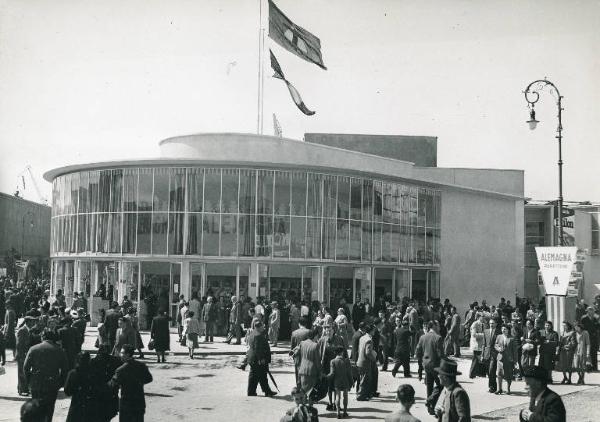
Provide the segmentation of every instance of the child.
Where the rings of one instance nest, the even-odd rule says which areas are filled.
[[[280,422],[318,422],[318,411],[313,407],[306,405],[306,395],[302,389],[298,387],[294,387],[291,392],[292,397],[296,406],[286,411],[286,413],[280,420]]]
[[[331,362],[331,368],[328,376],[332,379],[335,390],[335,397],[337,412],[337,418],[348,417],[347,409],[348,399],[348,393],[353,383],[352,370],[350,360],[345,355],[345,351],[344,347],[338,346],[336,349],[336,357]],[[343,416],[341,412],[340,399],[343,392]]]

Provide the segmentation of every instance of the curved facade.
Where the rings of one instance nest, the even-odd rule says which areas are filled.
[[[439,297],[442,232],[442,198],[445,186],[417,175],[410,163],[340,149],[264,136],[231,134],[211,134],[172,138],[161,142],[162,159],[98,163],[66,167],[48,172],[45,177],[53,183],[52,231],[53,289],[63,289],[69,299],[74,291],[94,292],[111,289],[114,300],[128,294],[148,318],[168,303],[174,313],[178,296],[210,293],[227,301],[233,293],[254,298],[322,300],[336,306],[342,298],[352,305],[356,297],[373,300],[381,296],[401,297],[407,295],[425,300]]]

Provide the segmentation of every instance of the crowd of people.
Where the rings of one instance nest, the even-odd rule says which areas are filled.
[[[259,385],[266,396],[276,395],[269,385],[271,347],[290,337],[290,355],[294,362],[296,385],[292,393],[295,405],[281,419],[287,421],[318,421],[315,403],[326,398],[326,409],[337,413],[338,418],[348,418],[349,390],[356,389],[356,401],[368,401],[379,396],[378,388],[380,372],[390,371],[392,376],[412,377],[414,372],[424,384],[427,412],[443,420],[463,421],[470,418],[469,396],[457,381],[461,346],[472,351],[469,378],[487,377],[489,392],[495,394],[511,394],[512,383],[524,380],[537,397],[521,414],[521,420],[534,420],[538,412],[552,412],[564,420],[563,401],[546,387],[553,382],[553,371],[563,374],[561,384],[573,383],[572,375],[577,374],[576,384],[585,384],[585,372],[597,371],[597,356],[600,333],[600,295],[590,307],[580,300],[573,321],[564,321],[558,333],[547,319],[543,301],[538,304],[518,299],[515,306],[503,299],[496,305],[474,302],[462,316],[449,300],[424,302],[407,298],[397,301],[382,296],[374,305],[357,298],[351,310],[342,298],[333,311],[325,303],[288,300],[283,303],[260,298],[254,303],[251,298],[214,299],[210,294],[202,299],[195,292],[189,302],[181,295],[176,317],[180,343],[188,348],[191,360],[200,341],[213,342],[215,335],[224,335],[226,343],[246,344],[247,354],[239,369],[249,368],[247,395],[255,397]],[[143,386],[153,380],[147,366],[133,358],[136,350],[142,360],[144,347],[135,308],[126,296],[121,304],[112,301],[99,322],[95,358],[82,348],[89,319],[85,295],[75,293],[70,308],[61,290],[50,296],[46,280],[31,280],[17,286],[9,280],[0,281],[0,356],[3,366],[6,360],[5,349],[12,350],[18,373],[17,391],[19,395],[32,397],[22,407],[23,420],[51,421],[59,388],[72,397],[68,420],[109,421],[118,413],[121,421],[142,421],[145,409]],[[155,350],[158,362],[163,362],[170,347],[171,316],[163,306],[151,322],[149,349]],[[396,391],[400,409],[386,418],[390,421],[416,421],[409,411],[415,400],[414,387],[403,383]],[[552,405],[539,405],[544,396]]]

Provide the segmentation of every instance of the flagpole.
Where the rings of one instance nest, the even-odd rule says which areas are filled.
[[[258,0],[259,4],[259,19],[258,42],[258,69],[257,82],[258,86],[257,93],[257,134],[262,134],[261,123],[261,115],[262,93],[262,73],[261,75],[263,69],[262,64],[262,32],[263,34],[262,25],[262,0]]]
[[[262,28],[261,35],[262,46],[261,53],[261,59],[260,64],[261,68],[260,72],[261,76],[261,92],[260,115],[260,134],[263,135],[264,115],[264,70],[265,36],[265,30],[266,29]]]

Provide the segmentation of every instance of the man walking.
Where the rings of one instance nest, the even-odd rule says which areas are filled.
[[[236,341],[234,344],[238,345],[241,344],[241,324],[243,319],[242,310],[242,302],[238,301],[236,296],[232,296],[231,301],[233,305],[230,311],[229,318],[229,325],[230,323],[229,333],[225,342],[229,344],[235,335]]]
[[[40,422],[51,422],[59,389],[63,386],[68,370],[67,358],[63,350],[57,345],[58,337],[55,331],[46,328],[42,334],[42,343],[31,347],[25,359],[23,370],[33,399],[38,399],[40,403],[44,417]]]
[[[208,295],[207,302],[202,309],[202,318],[205,323],[205,342],[214,342],[214,329],[216,318],[216,307],[214,303],[214,298]]]
[[[457,312],[456,307],[452,306],[451,309],[451,325],[448,334],[450,336],[450,340],[452,345],[454,355],[456,358],[460,358],[460,347],[461,325],[461,320],[460,316]]]
[[[598,318],[595,313],[595,306],[589,306],[586,310],[586,315],[581,318],[581,322],[583,326],[584,330],[588,332],[590,339],[590,360],[593,372],[598,370],[598,363],[597,356],[599,347],[600,333],[599,331],[600,327],[600,323]]]
[[[269,344],[264,332],[264,323],[257,321],[253,330],[248,336],[248,342],[247,361],[250,366],[247,389],[247,396],[257,396],[256,390],[258,383],[267,398],[278,394],[270,389],[267,378],[269,364],[271,361],[271,354]]]
[[[356,363],[359,369],[360,379],[360,389],[358,393],[357,401],[369,401],[374,395],[375,391],[373,388],[373,375],[372,366],[376,364],[376,353],[373,347],[372,337],[371,334],[372,328],[369,326],[366,333],[360,337],[358,347],[358,357]]]
[[[437,391],[440,387],[440,380],[435,370],[440,364],[441,360],[444,356],[443,345],[443,339],[437,332],[439,329],[439,321],[433,320],[427,324],[428,332],[421,337],[416,350],[417,358],[422,359],[425,372],[425,378],[427,393],[426,405],[429,413],[433,415],[435,405],[439,396],[439,390],[434,394],[434,382],[437,387]]]
[[[391,373],[394,378],[399,369],[402,365],[404,372],[404,377],[411,377],[410,370],[410,357],[412,333],[409,328],[409,321],[403,320],[399,317],[396,317],[395,323],[397,324],[393,334],[394,353],[395,363]]]
[[[144,363],[136,361],[133,356],[135,351],[134,345],[124,344],[121,350],[121,358],[124,363],[116,371],[112,379],[109,384],[112,388],[121,388],[121,395],[119,403],[119,422],[144,422],[145,406],[144,385],[153,381],[152,376]]]
[[[300,358],[299,351],[299,346],[301,342],[309,338],[310,331],[307,327],[309,323],[308,319],[305,317],[299,319],[299,328],[298,328],[292,332],[291,337],[290,355],[294,357],[295,369],[296,385],[300,387],[300,379],[298,374],[299,362]]]
[[[496,375],[497,371],[497,357],[498,353],[495,348],[496,338],[500,333],[496,318],[491,318],[489,322],[491,328],[484,330],[484,343],[482,356],[484,361],[488,364],[487,372],[488,376],[488,387],[490,393],[495,393],[498,387]]]
[[[30,394],[24,371],[24,365],[27,354],[31,346],[31,335],[30,331],[34,326],[37,320],[37,319],[31,316],[26,316],[24,323],[18,330],[16,336],[16,342],[15,357],[17,361],[18,379],[18,384],[17,386],[18,394],[22,396],[26,396]]]
[[[104,324],[107,334],[107,342],[110,350],[113,350],[116,340],[116,335],[118,327],[118,322],[122,315],[118,310],[118,302],[111,302],[110,309],[106,312]]]

